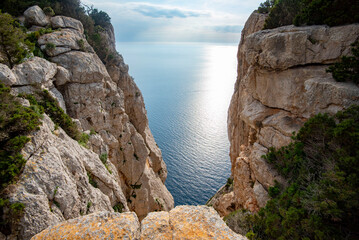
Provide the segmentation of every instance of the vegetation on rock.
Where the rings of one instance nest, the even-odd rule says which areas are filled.
[[[99,11],[98,9],[84,5],[78,0],[14,0],[4,0],[0,2],[0,9],[14,16],[20,16],[29,7],[36,5],[40,6],[44,10],[46,14],[51,16],[55,14],[58,15],[63,15],[77,19],[82,22],[85,32],[86,38],[89,43],[94,49],[102,61],[106,63],[112,60],[116,53],[110,52],[106,43],[103,35],[111,24],[109,15],[103,11]]]
[[[16,64],[20,62],[25,58],[30,56],[30,54],[33,50],[34,45],[25,39],[27,35],[20,29],[19,25],[11,15],[6,13],[2,13],[0,9],[0,52],[5,58],[0,61],[7,65],[11,68]]]
[[[332,117],[325,114],[319,114],[308,120],[298,133],[293,138],[294,142],[277,150],[271,149],[264,158],[276,168],[280,174],[288,180],[289,187],[277,185],[270,189],[270,194],[272,198],[265,207],[260,210],[258,214],[246,217],[251,230],[247,235],[250,239],[357,239],[359,233],[357,229],[359,218],[359,106],[356,105]]]
[[[10,94],[10,88],[5,87],[1,82],[0,85],[0,184],[0,231],[6,234],[11,229],[7,226],[19,218],[25,206],[21,203],[10,203],[9,199],[6,198],[6,194],[3,193],[4,188],[15,181],[18,176],[22,171],[26,161],[20,152],[25,145],[31,139],[26,136],[32,131],[36,130],[41,123],[41,115],[37,108],[22,106],[18,100],[14,96]]]
[[[334,79],[339,82],[351,81],[358,84],[359,82],[359,41],[356,41],[356,42],[352,44],[352,49],[351,49],[353,56],[342,56],[341,61],[329,67],[327,71],[332,73]]]
[[[343,0],[267,0],[258,7],[258,12],[263,13],[269,13],[264,29],[270,29],[282,26],[293,24],[297,26],[304,25],[320,25],[325,24],[331,26],[335,26],[359,22],[359,1]]]

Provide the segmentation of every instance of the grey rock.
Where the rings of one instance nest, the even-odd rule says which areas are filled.
[[[52,28],[56,29],[59,28],[68,28],[76,30],[82,34],[84,33],[84,29],[82,23],[78,20],[69,17],[61,16],[55,16],[50,19]]]
[[[49,24],[49,20],[48,17],[47,17],[39,6],[36,5],[29,8],[24,12],[25,20],[28,25],[32,25],[41,26],[43,27]]]
[[[11,86],[15,84],[16,84],[17,80],[16,77],[8,66],[5,65],[0,63],[0,81],[7,86]]]
[[[57,67],[56,64],[50,62],[42,58],[34,57],[23,63],[16,65],[12,70],[15,75],[16,75],[17,79],[16,83],[13,85],[42,85],[46,87],[51,86],[54,77],[57,71]]]

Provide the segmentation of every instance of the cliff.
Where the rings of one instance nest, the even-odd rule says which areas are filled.
[[[24,13],[25,24],[30,25],[32,30],[39,30],[43,26],[51,26],[55,31],[39,36],[37,43],[44,52],[48,55],[48,59],[34,57],[10,69],[6,65],[0,64],[0,80],[11,88],[13,94],[35,94],[47,89],[67,114],[72,117],[89,141],[82,146],[58,126],[45,113],[40,128],[30,135],[31,140],[21,152],[27,162],[17,182],[7,187],[3,193],[12,203],[22,203],[25,207],[21,219],[11,219],[10,229],[6,229],[7,239],[27,239],[51,225],[86,214],[99,211],[134,211],[141,220],[150,212],[173,209],[174,203],[173,198],[164,184],[167,174],[166,166],[149,128],[142,94],[129,74],[127,66],[120,55],[116,55],[110,64],[104,65],[86,40],[81,22],[72,18],[61,16],[47,17],[38,6],[33,6]],[[111,48],[115,50],[114,30],[110,27],[102,35]],[[3,219],[10,218],[5,210]],[[24,105],[29,105],[26,99],[22,99]]]
[[[271,147],[278,148],[286,145],[291,142],[292,133],[298,131],[307,119],[319,113],[326,113],[333,114],[350,106],[359,103],[359,87],[353,83],[336,82],[326,70],[330,64],[339,61],[340,57],[350,54],[350,45],[358,39],[359,33],[359,24],[355,24],[335,27],[321,26],[295,27],[291,25],[270,30],[262,30],[266,15],[253,13],[247,21],[243,31],[238,51],[238,75],[228,114],[228,134],[230,142],[230,155],[232,167],[233,187],[233,192],[218,196],[215,208],[220,209],[221,215],[227,215],[233,207],[237,209],[243,208],[255,212],[265,205],[269,198],[268,189],[277,181],[285,185],[285,181],[262,157]]]

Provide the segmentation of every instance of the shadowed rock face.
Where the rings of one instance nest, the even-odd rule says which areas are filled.
[[[115,205],[123,205],[123,211],[134,211],[141,220],[150,212],[173,209],[174,203],[173,198],[164,184],[168,172],[160,151],[155,142],[148,125],[148,121],[142,95],[128,72],[128,67],[123,61],[121,55],[117,55],[110,65],[105,66],[87,42],[83,32],[83,26],[78,20],[61,16],[55,16],[50,19],[46,18],[46,23],[60,30],[40,36],[38,44],[50,57],[49,61],[41,58],[35,57],[10,69],[4,65],[0,65],[0,79],[12,88],[12,93],[31,93],[47,89],[54,98],[58,100],[59,104],[75,121],[81,129],[90,135],[88,149],[81,146],[67,135],[61,128],[57,129],[51,119],[45,116],[41,127],[30,136],[31,140],[22,152],[27,162],[18,182],[6,189],[11,203],[20,202],[25,204],[24,216],[12,226],[12,237],[27,239],[51,225],[89,213],[100,211],[112,211]],[[42,10],[37,7],[28,10],[25,17],[28,23],[44,26],[41,20]],[[115,43],[113,29],[109,27],[103,36],[110,45]],[[106,166],[100,159],[101,154],[107,156]],[[90,184],[90,179],[97,184],[96,188]],[[113,44],[109,49],[116,49]]]
[[[277,173],[261,156],[267,153],[270,147],[278,148],[291,142],[292,132],[298,131],[307,119],[318,113],[328,113],[333,114],[350,106],[359,103],[359,87],[352,83],[337,83],[326,70],[329,64],[336,62],[341,56],[350,54],[350,45],[359,37],[359,25],[355,24],[337,27],[318,26],[302,27],[287,26],[269,30],[260,31],[263,26],[265,15],[253,13],[248,20],[243,31],[238,53],[238,76],[228,113],[228,132],[230,143],[230,154],[232,166],[234,201],[236,208],[243,208],[255,211],[264,206],[268,199],[268,188],[273,185],[275,180],[285,183]]]
[[[205,240],[209,239],[224,240],[245,240],[246,238],[240,235],[236,234],[226,226],[214,209],[203,206],[179,206],[169,212],[151,212],[140,224],[134,213],[117,213],[103,212],[91,214],[87,216],[72,219],[50,227],[33,237],[32,240],[65,239],[139,239],[145,240],[156,239],[168,240],[177,239],[182,239]]]

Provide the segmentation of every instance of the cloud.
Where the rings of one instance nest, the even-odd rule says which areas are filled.
[[[186,10],[177,8],[163,7],[161,6],[140,4],[132,8],[132,10],[141,14],[148,17],[157,18],[174,18],[178,17],[179,18],[200,17],[205,16],[209,16],[209,14],[204,12],[198,11]]]
[[[214,26],[213,29],[214,30],[217,32],[224,33],[240,33],[242,31],[243,27],[244,26],[236,25],[225,25],[223,26]]]

